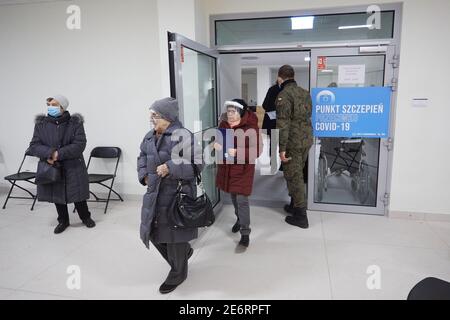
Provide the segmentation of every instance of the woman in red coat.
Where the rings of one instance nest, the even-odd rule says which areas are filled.
[[[241,232],[241,239],[237,249],[244,249],[249,246],[250,224],[250,211],[248,198],[252,192],[253,182],[255,170],[255,162],[262,152],[262,141],[258,125],[258,120],[255,114],[249,110],[247,104],[242,99],[233,99],[235,100],[225,102],[226,114],[222,115],[219,129],[223,134],[224,138],[221,144],[215,142],[214,147],[217,151],[221,151],[225,155],[223,163],[218,165],[218,169],[216,181],[217,187],[223,191],[230,194],[235,210],[237,220],[232,229],[233,233]],[[231,140],[226,138],[231,136]]]

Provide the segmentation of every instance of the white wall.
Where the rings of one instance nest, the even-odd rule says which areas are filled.
[[[259,102],[257,99],[258,95],[257,86],[257,74],[255,73],[242,73],[242,84],[247,84],[248,90],[248,96],[246,102],[250,105],[251,105],[251,101],[255,101]]]
[[[127,193],[142,193],[142,188],[136,182],[136,159],[142,139],[148,130],[148,105],[161,95],[159,54],[158,43],[158,22],[156,2],[141,0],[125,1],[114,0],[80,1],[76,3],[81,7],[82,29],[75,31],[66,30],[67,2],[46,3],[11,6],[0,6],[0,91],[0,148],[5,162],[0,166],[0,177],[15,171],[32,135],[35,115],[46,111],[45,98],[59,92],[66,95],[70,101],[69,111],[83,113],[88,141],[85,158],[95,145],[114,145],[122,148],[123,154],[117,181],[117,190]]]
[[[195,0],[158,0],[156,1],[147,1],[149,2],[157,2],[157,17],[159,24],[159,28],[158,32],[159,38],[159,42],[154,44],[155,49],[159,49],[160,58],[159,65],[154,60],[154,63],[160,67],[160,77],[154,80],[161,83],[161,96],[170,96],[170,83],[168,49],[168,31],[181,34],[191,39],[195,39],[195,34],[196,30],[195,19],[196,15]]]
[[[450,0],[405,0],[403,14],[401,60],[396,121],[394,160],[393,166],[391,211],[450,214],[450,171],[446,162],[450,155],[447,127],[450,111],[448,104],[447,75],[450,71],[449,64],[445,62],[446,53],[450,51],[450,43],[445,36],[450,27]],[[264,1],[256,0],[227,0],[203,0],[206,15],[234,13],[311,9],[317,8],[384,3],[384,0],[319,0],[315,1],[297,0]],[[426,109],[412,109],[411,100],[416,97],[427,97],[431,99],[431,106]]]
[[[196,32],[206,42],[206,19],[202,21],[203,7],[195,0],[150,1],[146,0],[99,0],[95,1],[81,0],[75,3],[81,8],[81,30],[70,31],[66,27],[66,8],[74,2],[60,1],[33,4],[0,6],[0,91],[0,176],[2,177],[15,171],[32,135],[34,115],[45,112],[45,98],[59,92],[68,96],[71,103],[69,111],[82,113],[86,120],[85,127],[87,133],[88,145],[85,154],[86,159],[92,147],[100,145],[112,145],[122,147],[123,155],[116,183],[118,191],[127,194],[142,194],[142,188],[136,181],[136,158],[142,138],[148,130],[148,107],[154,100],[170,95],[167,35],[168,31],[179,33],[196,40]],[[111,163],[96,165],[93,170],[112,170]],[[26,169],[34,170],[34,164],[31,160]],[[1,180],[0,187],[7,185]]]
[[[192,39],[194,39],[205,46],[209,47],[209,43],[210,43],[208,36],[208,29],[209,19],[205,12],[205,7],[202,0],[194,0],[195,16],[195,38]]]
[[[239,55],[223,55],[221,58],[221,64],[228,67],[221,69],[220,80],[220,110],[224,111],[223,110],[223,105],[225,101],[233,99],[241,96],[242,87],[241,62]]]
[[[450,52],[450,43],[445,35],[450,29],[450,1],[444,0],[422,1],[406,1],[404,8],[401,63],[400,70],[396,128],[396,134],[393,175],[392,179],[393,189],[392,210],[443,213],[450,214],[450,172],[447,160],[450,156],[448,125],[450,114],[447,76],[450,71],[450,65],[446,63],[442,64],[441,55]],[[427,97],[431,99],[431,106],[426,109],[415,109],[411,107],[411,100],[418,97]]]
[[[262,106],[268,90],[270,87],[274,85],[274,81],[273,84],[270,78],[270,67],[266,66],[258,66],[257,69],[257,75],[258,81],[257,79],[258,102],[258,106]]]

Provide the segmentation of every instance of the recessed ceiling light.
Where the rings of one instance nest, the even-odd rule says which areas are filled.
[[[292,17],[291,20],[292,26],[292,30],[304,30],[313,29],[314,21],[314,16],[307,16],[305,17]]]

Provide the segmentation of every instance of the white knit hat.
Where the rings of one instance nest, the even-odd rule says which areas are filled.
[[[230,106],[244,110],[244,106],[236,101],[225,101],[224,106],[226,108]]]
[[[59,102],[60,105],[64,111],[66,111],[69,105],[69,103],[68,99],[64,96],[59,94],[52,96],[53,99]]]

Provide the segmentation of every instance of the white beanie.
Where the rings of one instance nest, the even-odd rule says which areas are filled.
[[[69,105],[69,103],[68,99],[64,96],[59,94],[52,96],[53,99],[59,102],[60,105],[64,111],[66,111]]]
[[[241,109],[242,110],[244,110],[245,109],[243,105],[236,101],[225,101],[224,106],[226,108],[230,106]]]

